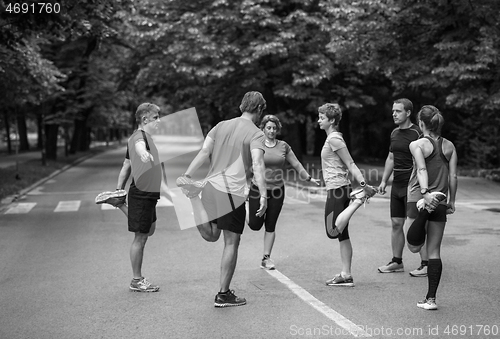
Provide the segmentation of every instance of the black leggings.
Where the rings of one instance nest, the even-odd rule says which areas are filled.
[[[327,191],[327,199],[325,205],[325,215],[324,215],[326,234],[331,239],[337,238],[332,235],[338,215],[348,207],[350,202],[350,198],[349,196],[352,190],[350,185],[346,185],[336,189],[331,189]],[[350,239],[349,234],[348,228],[349,224],[347,224],[342,233],[338,237],[339,242]]]
[[[279,215],[283,205],[285,194],[285,185],[267,191],[267,208],[265,213],[262,217],[258,217],[255,215],[260,206],[260,193],[257,186],[252,183],[249,194],[249,225],[252,230],[257,231],[261,229],[264,223],[266,232],[274,232]]]

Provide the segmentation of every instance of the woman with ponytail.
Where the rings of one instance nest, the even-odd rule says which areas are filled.
[[[440,249],[448,214],[455,213],[455,200],[457,188],[457,155],[455,147],[452,142],[441,137],[441,129],[444,123],[444,118],[436,107],[429,105],[424,105],[418,113],[417,118],[424,137],[410,143],[410,148],[415,164],[408,188],[407,222],[410,226],[407,234],[408,248],[414,253],[418,252],[426,244],[429,259],[428,266],[428,291],[425,299],[417,303],[418,307],[428,310],[437,310],[436,293],[440,281],[442,270],[442,263],[440,255]]]

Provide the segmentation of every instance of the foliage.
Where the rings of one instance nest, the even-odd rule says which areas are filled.
[[[3,14],[0,24],[0,61],[2,104],[53,102],[51,114],[59,124],[75,120],[74,136],[78,137],[76,123],[84,121],[88,127],[122,127],[132,121],[131,116],[139,101],[154,100],[164,103],[168,112],[195,106],[206,130],[219,121],[239,114],[238,105],[244,93],[250,90],[260,90],[268,102],[268,113],[277,114],[285,124],[284,132],[297,154],[304,139],[299,130],[307,119],[315,119],[317,107],[325,102],[338,101],[344,108],[343,132],[352,145],[353,155],[385,158],[390,132],[394,127],[389,117],[392,101],[399,97],[408,97],[414,102],[415,112],[426,103],[439,107],[447,120],[442,134],[456,144],[461,165],[481,167],[500,166],[500,66],[500,24],[496,18],[500,5],[499,1],[483,0],[245,0],[202,0],[198,1],[164,0],[80,0],[61,3],[63,10],[56,14],[17,16]]]

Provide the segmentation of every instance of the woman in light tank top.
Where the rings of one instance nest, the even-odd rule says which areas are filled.
[[[439,110],[435,106],[427,105],[422,107],[417,116],[418,121],[424,137],[409,144],[410,150],[414,159],[414,169],[408,187],[407,225],[410,225],[407,235],[408,247],[414,253],[419,252],[422,246],[426,246],[429,259],[428,264],[428,291],[425,298],[417,303],[417,307],[428,310],[437,310],[436,293],[442,273],[442,263],[440,255],[440,249],[448,214],[455,213],[455,200],[457,188],[457,155],[455,147],[452,142],[441,137],[441,130],[444,120]]]
[[[329,238],[339,240],[340,255],[342,264],[341,272],[325,282],[327,286],[342,286],[353,287],[354,283],[351,273],[352,254],[353,252],[348,230],[348,223],[355,211],[369,198],[377,192],[375,188],[366,184],[363,175],[353,160],[350,154],[342,135],[339,131],[339,124],[342,117],[342,112],[338,104],[328,103],[318,108],[318,126],[327,133],[327,138],[321,152],[322,172],[327,190],[327,200],[325,206],[325,223],[326,233]],[[351,193],[351,183],[348,177],[349,171],[362,188]]]

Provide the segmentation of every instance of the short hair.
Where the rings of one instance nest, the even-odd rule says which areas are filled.
[[[138,106],[138,107],[135,114],[136,122],[139,124],[142,118],[148,114],[156,111],[160,112],[160,107],[154,104],[148,103],[143,103]]]
[[[430,131],[436,133],[437,135],[441,135],[441,129],[444,123],[444,118],[439,110],[435,106],[429,105],[424,105],[420,110],[417,115],[417,119],[425,124],[426,128]]]
[[[261,122],[260,125],[260,129],[263,130],[268,122],[270,122],[275,123],[275,124],[277,128],[277,134],[279,134],[281,130],[282,126],[279,119],[274,115],[267,115],[263,117]]]
[[[413,112],[413,105],[411,101],[409,99],[405,98],[401,98],[394,101],[394,104],[403,104],[404,110],[406,111],[410,111],[412,114]]]
[[[258,112],[258,108],[263,105],[263,108],[266,108],[266,101],[261,93],[257,91],[252,91],[246,93],[243,98],[240,106],[239,107],[241,112],[256,113]]]
[[[318,112],[325,115],[328,119],[329,120],[335,120],[335,125],[339,125],[341,118],[342,120],[342,111],[338,103],[326,103],[318,108]]]

